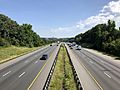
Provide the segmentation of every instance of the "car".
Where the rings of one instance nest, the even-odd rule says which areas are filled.
[[[48,59],[48,55],[47,54],[43,54],[41,58],[39,59],[42,60],[47,60]]]
[[[52,44],[49,45],[52,46]]]
[[[68,46],[71,47],[73,46]]]
[[[81,50],[81,48],[77,48],[76,50]]]
[[[77,46],[76,50],[81,50],[81,46]]]

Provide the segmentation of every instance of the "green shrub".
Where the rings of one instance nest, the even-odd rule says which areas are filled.
[[[6,46],[4,47],[10,46],[10,44],[6,39],[2,38],[0,38],[0,46]]]

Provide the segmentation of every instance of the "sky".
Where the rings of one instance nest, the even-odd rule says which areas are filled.
[[[108,19],[115,20],[118,28],[119,26],[120,28],[120,0],[0,0],[0,13],[5,15],[16,21],[20,24],[27,23],[32,25],[34,27],[32,28],[38,35],[39,33],[40,37],[53,37],[60,38],[73,37],[78,34],[81,33],[83,33],[91,28],[96,25],[102,23],[106,23]]]

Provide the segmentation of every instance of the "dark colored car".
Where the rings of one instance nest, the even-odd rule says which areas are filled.
[[[77,48],[76,50],[81,50],[81,48]]]
[[[52,46],[52,44],[49,45]]]
[[[42,55],[43,56],[39,59],[41,60],[45,60],[48,59],[48,55],[46,54]]]
[[[68,46],[71,47],[71,45]]]

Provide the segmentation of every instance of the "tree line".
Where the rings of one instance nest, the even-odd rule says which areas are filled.
[[[40,36],[35,33],[32,29],[32,25],[28,24],[25,24],[19,25],[16,21],[12,20],[8,17],[2,14],[0,14],[0,46],[7,46],[11,45],[20,46],[33,47],[37,47],[43,45],[47,43],[49,43],[51,42],[45,39],[40,38]]]
[[[116,27],[115,21],[109,20],[108,21],[108,22],[103,24],[99,24],[94,27],[93,28],[89,30],[84,33],[82,33],[78,35],[75,36],[75,41],[77,44],[81,44],[82,46],[95,49],[106,52],[112,54],[119,56],[120,56],[120,52],[119,54],[120,48],[120,26],[119,29],[114,28]]]

